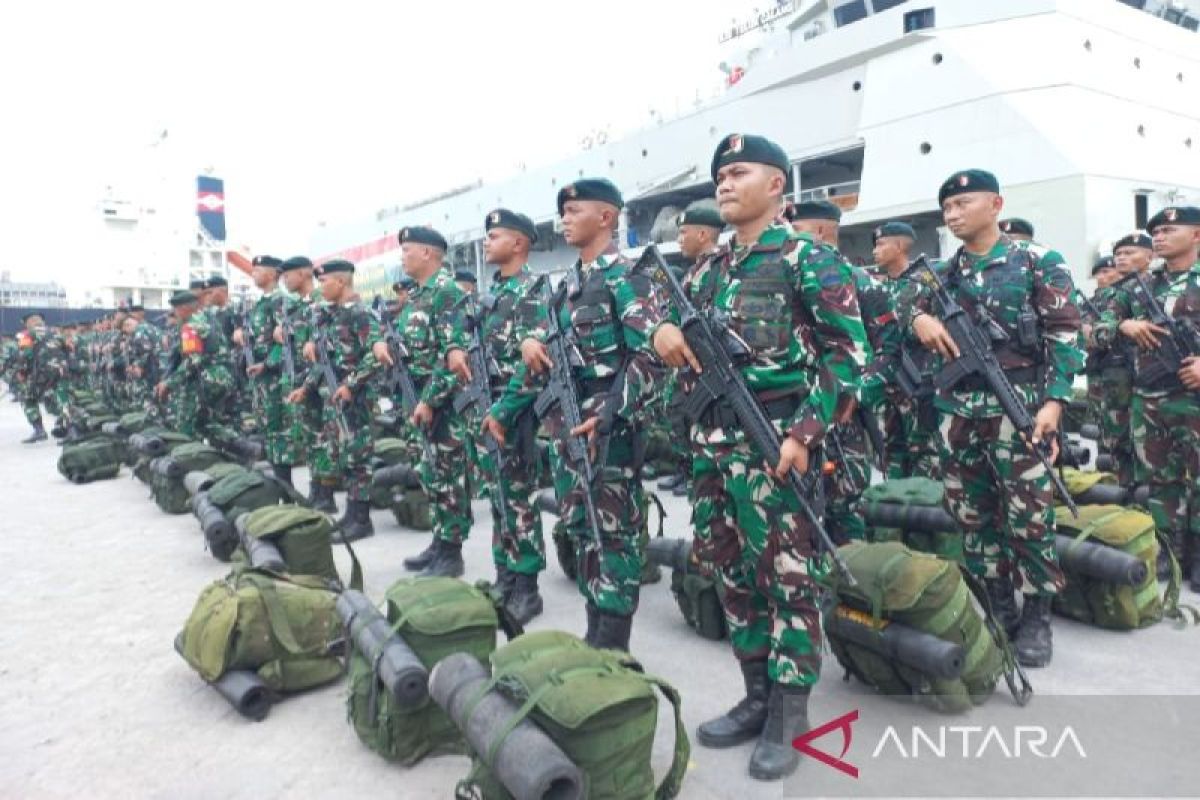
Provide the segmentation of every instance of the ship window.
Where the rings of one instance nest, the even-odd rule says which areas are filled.
[[[854,81],[852,85],[852,89],[856,92],[861,90],[862,86],[861,81]]]
[[[922,142],[919,148],[920,152],[924,155],[926,155],[930,153],[932,149],[932,145],[928,142]]]
[[[1138,125],[1137,129],[1137,133],[1141,136],[1145,137],[1145,129],[1144,125]]]
[[[935,8],[926,8],[907,12],[903,15],[903,27],[904,33],[908,33],[919,30],[932,28],[935,27]]]
[[[932,57],[932,61],[934,65],[938,65],[942,63],[943,59],[943,55],[940,53],[935,53]]]
[[[1191,148],[1193,143],[1192,137],[1188,137],[1185,141],[1184,143],[1186,147]]]
[[[866,7],[865,0],[853,0],[834,9],[834,16],[836,25],[840,27],[856,22],[867,16],[868,12]]]
[[[1134,197],[1135,203],[1135,230],[1143,230],[1148,220],[1148,194],[1143,192],[1137,192]]]
[[[905,0],[872,0],[872,5],[876,14],[892,8],[907,1]]]
[[[1135,68],[1139,68],[1140,70],[1141,65],[1141,61],[1139,57],[1135,57],[1133,61],[1133,64]]]

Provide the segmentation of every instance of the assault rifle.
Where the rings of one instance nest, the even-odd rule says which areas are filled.
[[[291,386],[295,388],[296,372],[292,342],[294,337],[292,325],[292,313],[297,312],[303,307],[299,304],[292,312],[287,309],[287,298],[283,297],[281,301],[281,328],[283,332],[281,352],[285,373]]]
[[[1032,439],[1035,424],[1024,402],[1005,373],[992,347],[993,335],[971,319],[967,313],[957,302],[922,255],[910,268],[912,274],[923,271],[928,277],[919,279],[930,289],[942,310],[941,321],[960,352],[959,357],[944,364],[935,381],[940,389],[949,389],[968,376],[979,376],[996,399],[1003,413],[1021,435],[1029,452],[1040,460],[1063,501],[1071,511],[1074,517],[1078,518],[1078,508],[1061,477],[1054,469],[1049,458],[1053,448],[1046,438],[1035,444]],[[982,324],[998,329],[997,323],[985,316]]]
[[[1168,331],[1168,336],[1159,339],[1159,345],[1153,352],[1157,365],[1149,370],[1150,375],[1139,375],[1143,380],[1154,381],[1168,376],[1176,376],[1186,358],[1200,355],[1200,336],[1189,320],[1169,316],[1157,300],[1142,274],[1136,271],[1120,281],[1145,310],[1149,322]]]
[[[471,339],[467,352],[468,364],[472,378],[453,398],[453,407],[456,413],[461,413],[470,407],[480,421],[487,414],[494,399],[491,387],[491,377],[499,371],[482,332],[482,322],[479,308],[473,303],[470,295],[465,295],[461,301],[464,312],[464,320]],[[507,500],[505,495],[503,473],[505,464],[503,450],[494,437],[485,433],[482,437],[486,449],[491,459],[496,478],[493,483],[500,517],[501,532],[507,533]]]
[[[651,244],[643,253],[638,269],[661,277],[665,282],[672,302],[680,314],[680,326],[688,345],[704,370],[696,376],[696,384],[685,403],[685,412],[690,420],[696,420],[715,403],[723,404],[733,411],[748,439],[761,453],[770,466],[778,463],[782,442],[773,422],[766,413],[757,397],[745,383],[738,367],[747,362],[751,354],[746,345],[729,330],[727,316],[715,309],[700,310],[696,308],[655,247]],[[803,475],[793,468],[788,473],[788,484],[796,496],[803,514],[815,532],[818,545],[828,553],[842,580],[851,588],[857,584],[809,500],[820,497],[820,458],[810,458],[810,467]]]
[[[419,402],[420,397],[409,367],[409,352],[382,307],[382,297],[377,296],[373,302],[372,309],[381,326],[386,344],[393,359],[393,364],[387,376],[385,383],[393,396],[400,393],[402,410],[406,418],[410,418]],[[428,434],[422,432],[421,438],[426,460],[432,466],[435,462],[435,453]]]
[[[583,365],[571,332],[562,327],[559,313],[566,299],[568,282],[564,280],[557,291],[552,292],[543,276],[535,289],[547,300],[549,332],[545,343],[551,363],[548,373],[548,383],[534,401],[534,411],[540,420],[554,407],[558,407],[563,418],[562,444],[564,461],[582,478],[584,502],[589,525],[596,544],[600,543],[600,526],[593,495],[597,474],[590,457],[587,436],[571,435],[571,430],[582,424],[582,414],[572,370]]]
[[[330,393],[328,402],[332,406],[337,426],[344,441],[351,439],[351,433],[343,411],[336,397],[340,384],[335,373],[328,351],[328,340],[320,324],[318,307],[314,306],[311,321],[319,367],[324,381]]]

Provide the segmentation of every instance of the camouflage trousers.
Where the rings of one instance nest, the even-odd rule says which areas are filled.
[[[317,433],[323,426],[321,398],[310,391],[302,402],[287,405],[288,432],[294,458],[293,465],[303,461],[308,464],[310,473],[310,483],[322,482],[333,485],[338,477],[332,461]],[[290,391],[288,380],[284,378],[281,382],[281,388],[285,397]]]
[[[1112,455],[1114,462],[1114,471],[1122,485],[1129,486],[1140,482],[1141,471],[1138,466],[1139,462],[1134,449],[1131,414],[1133,399],[1132,375],[1127,369],[1114,368],[1105,370],[1101,378],[1100,445],[1103,450]]]
[[[1183,391],[1164,396],[1146,396],[1135,392],[1132,405],[1133,436],[1141,469],[1150,486],[1149,510],[1159,531],[1177,537],[1200,535],[1200,510],[1193,507],[1196,483],[1200,478],[1200,400],[1195,393]]]
[[[1065,582],[1058,564],[1054,538],[1054,515],[1051,479],[1042,463],[1030,453],[1007,417],[997,416],[974,419],[946,413],[941,426],[946,449],[943,473],[946,507],[964,533],[964,554],[967,567],[978,577],[1010,576],[1022,594],[1053,595],[1059,591]]]
[[[887,475],[889,479],[909,477],[924,477],[940,481],[942,455],[939,413],[931,399],[920,403],[907,398],[890,396],[888,404],[883,411],[881,427],[885,438]]]
[[[168,396],[167,416],[171,429],[193,438],[204,438],[215,444],[230,441],[238,437],[237,430],[229,425],[227,412],[228,394],[232,382],[227,370],[212,368],[190,377],[187,381],[172,388]]]
[[[799,501],[787,486],[777,481],[765,471],[763,457],[747,443],[721,445],[703,444],[693,453],[693,505],[694,551],[699,561],[722,584],[720,595],[735,655],[741,661],[767,659],[770,679],[785,685],[814,685],[819,678],[821,633],[815,586],[811,527],[800,510]]]
[[[826,445],[823,453],[825,460],[834,465],[833,478],[828,488],[825,523],[827,529],[835,543],[843,544],[849,541],[860,541],[866,539],[866,527],[863,515],[862,493],[869,484],[871,467],[865,433],[856,422],[834,425],[831,436],[826,437]],[[841,447],[833,445],[834,441],[839,443]]]
[[[616,425],[609,438],[607,452],[591,491],[599,528],[599,542],[589,522],[585,502],[587,488],[581,475],[563,457],[559,435],[561,420],[547,417],[547,426],[551,433],[555,490],[558,498],[562,531],[575,546],[577,587],[587,602],[601,611],[622,616],[632,615],[638,607],[644,554],[639,542],[644,526],[646,501],[640,478],[639,434],[623,424]]]
[[[47,411],[53,416],[58,417],[65,414],[71,403],[66,381],[57,381],[36,387],[22,386],[19,392],[25,417],[32,426],[42,425],[41,405],[45,405]]]
[[[468,537],[472,521],[470,500],[466,486],[466,421],[448,407],[435,411],[433,424],[430,430],[417,434],[429,437],[435,457],[433,464],[422,454],[420,469],[421,482],[425,490],[430,507],[434,539],[456,544],[464,542]]]
[[[374,452],[374,441],[371,434],[372,409],[363,397],[357,397],[347,404],[338,409],[322,397],[321,414],[322,424],[317,438],[319,443],[317,450],[325,461],[321,466],[321,479],[326,479],[331,474],[340,479],[347,493],[348,500],[368,502],[370,498],[371,474],[371,462]]]
[[[284,399],[285,395],[283,382],[278,374],[265,371],[258,376],[250,379],[249,390],[254,401],[255,411],[264,434],[266,459],[273,465],[292,465],[299,461],[290,428],[289,414]]]
[[[482,475],[491,478],[487,485],[493,525],[492,551],[493,563],[520,574],[531,575],[541,572],[546,568],[545,545],[540,511],[533,506],[533,500],[538,490],[540,475],[540,464],[532,442],[524,443],[515,435],[508,438],[500,450],[504,463],[504,470],[497,469],[490,454],[483,445],[481,435],[475,439],[478,448]],[[503,485],[505,507],[501,508],[499,493],[494,486],[497,481]],[[517,425],[514,434],[521,429]]]

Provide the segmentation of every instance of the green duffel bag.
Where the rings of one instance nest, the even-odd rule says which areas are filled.
[[[862,494],[863,502],[868,506],[879,503],[938,508],[943,508],[944,487],[941,482],[922,477],[909,477],[889,480],[869,486]],[[868,527],[867,534],[868,540],[874,542],[899,541],[916,550],[933,554],[960,563],[964,563],[962,534],[955,532],[932,532],[880,527]]]
[[[412,459],[411,446],[401,439],[392,437],[387,437],[376,440],[374,454],[376,468],[386,466],[408,463],[417,463]],[[369,493],[369,500],[372,508],[382,510],[393,507],[394,496],[399,490],[395,487],[378,487],[372,484]]]
[[[1141,510],[1112,505],[1086,505],[1080,507],[1077,520],[1065,507],[1056,507],[1056,527],[1059,534],[1080,541],[1089,540],[1131,555],[1146,565],[1146,577],[1136,586],[1108,582],[1092,576],[1070,571],[1067,562],[1063,564],[1066,586],[1054,599],[1054,610],[1062,615],[1103,628],[1129,630],[1150,626],[1165,617],[1186,622],[1185,611],[1195,612],[1179,603],[1181,570],[1166,541],[1160,542],[1152,516]],[[1167,547],[1171,564],[1171,573],[1165,592],[1160,592],[1156,574],[1156,563],[1161,546]]]
[[[151,426],[144,429],[139,433],[147,436],[152,435],[162,440],[169,454],[179,447],[195,443],[195,440],[185,435],[164,428]],[[149,486],[152,482],[152,474],[149,466],[154,458],[140,455],[129,447],[129,457],[134,459],[133,470],[134,476],[143,483]]]
[[[240,467],[223,475],[214,475],[215,481],[207,491],[209,500],[218,507],[232,520],[242,513],[253,511],[264,507],[277,505],[288,497],[286,490],[280,482],[256,470],[251,470]]]
[[[190,511],[190,496],[184,485],[183,478],[189,472],[206,470],[224,459],[223,455],[216,449],[206,444],[198,442],[190,442],[176,447],[167,455],[154,460],[150,464],[152,496],[160,509],[169,514],[182,514]]]
[[[391,501],[392,512],[398,524],[416,531],[426,531],[432,529],[432,520],[430,503],[423,488],[418,487],[398,490]]]
[[[671,591],[687,624],[703,637],[712,640],[722,640],[728,636],[728,630],[716,581],[706,576],[676,569],[672,570]]]
[[[682,720],[680,695],[669,683],[643,672],[641,666],[625,652],[593,649],[573,635],[559,631],[537,631],[520,636],[491,654],[492,678],[486,688],[497,690],[521,708],[511,722],[512,727],[526,717],[543,730],[584,775],[584,795],[591,800],[646,800],[678,796],[690,756],[690,743]],[[664,780],[656,787],[651,760],[658,719],[657,688],[672,705],[675,718],[673,760]],[[456,797],[490,800],[513,800],[485,763],[489,753],[474,753],[471,773],[457,786]],[[492,742],[489,749],[494,753],[500,742]]]
[[[932,555],[916,552],[897,542],[865,543],[853,542],[839,548],[839,553],[858,584],[851,588],[833,571],[821,579],[836,592],[837,600],[825,607],[825,632],[831,649],[845,670],[884,695],[915,697],[936,711],[958,713],[985,702],[1003,676],[1019,703],[1027,699],[1027,684],[1016,663],[1006,636],[991,616],[982,585],[953,562]],[[835,624],[854,624],[882,637],[891,623],[939,638],[961,648],[960,667],[955,678],[924,671],[891,655],[835,633]],[[973,593],[984,609],[982,614],[970,600]]]
[[[485,663],[495,648],[498,619],[494,599],[485,591],[458,579],[446,577],[415,577],[402,579],[391,586],[386,593],[386,617],[428,670],[450,653],[465,652]],[[411,766],[429,755],[466,753],[466,746],[461,735],[444,711],[429,697],[417,708],[406,710],[397,708],[387,691],[382,690],[373,666],[356,650],[352,648],[349,664],[348,716],[359,738],[371,749],[391,761]]]
[[[141,432],[149,426],[151,422],[149,414],[143,411],[125,413],[119,418],[118,422],[121,432],[127,436],[136,433]]]
[[[65,443],[62,448],[57,464],[58,471],[71,482],[80,484],[117,477],[123,462],[124,450],[122,443],[110,436],[103,434],[90,434],[82,439]]]
[[[342,625],[335,608],[337,593],[322,579],[309,576],[280,576],[246,570],[210,584],[200,595],[182,630],[181,655],[206,681],[215,682],[231,669],[254,672],[270,689],[279,692],[299,691],[333,681],[343,673],[344,664],[336,652],[342,641]]]
[[[264,506],[249,512],[243,523],[247,534],[255,539],[270,541],[279,551],[290,575],[317,576],[333,584],[341,584],[332,552],[332,537],[334,526],[327,515],[297,504]],[[351,583],[361,586],[361,577],[352,576]]]

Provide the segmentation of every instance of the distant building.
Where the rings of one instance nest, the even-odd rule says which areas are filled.
[[[0,306],[25,306],[59,308],[65,308],[67,304],[66,289],[54,282],[26,282],[12,281],[8,272],[2,272],[0,276]]]

